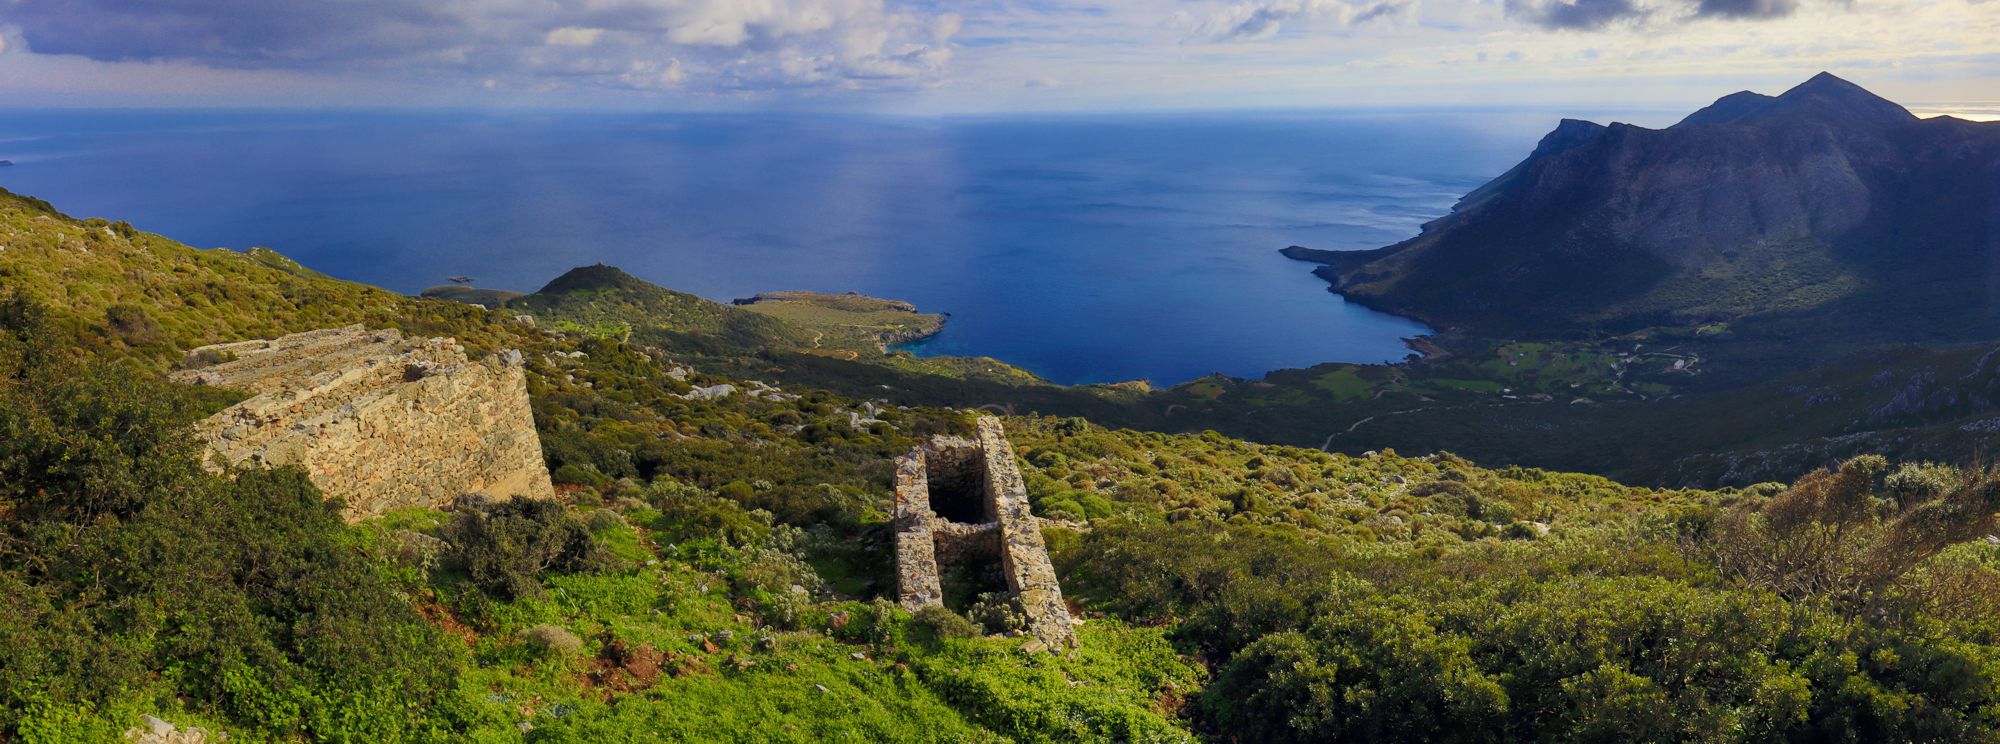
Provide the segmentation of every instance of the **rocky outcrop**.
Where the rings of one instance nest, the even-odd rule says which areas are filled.
[[[519,352],[510,351],[475,362],[450,338],[408,339],[395,330],[369,331],[358,325],[261,340],[204,347],[189,353],[189,369],[175,374],[182,381],[245,391],[254,396],[201,422],[197,427],[218,461],[239,466],[295,466],[304,469],[322,492],[345,501],[345,515],[352,521],[402,507],[443,508],[467,493],[496,497],[549,497],[553,491],[533,422]]]
[[[1007,589],[1019,601],[1028,621],[1028,629],[1044,646],[1075,646],[1076,634],[1040,531],[1040,523],[1032,514],[1019,468],[998,418],[980,417],[975,438],[938,437],[897,460],[895,528],[900,602],[908,609],[944,605],[940,565],[974,566],[982,562],[997,562]]]

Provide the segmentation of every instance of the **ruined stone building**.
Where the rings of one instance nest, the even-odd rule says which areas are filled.
[[[532,417],[520,355],[512,351],[475,362],[450,338],[406,339],[396,330],[369,331],[357,325],[260,340],[203,347],[189,354],[192,369],[174,374],[181,381],[239,390],[253,396],[199,423],[198,429],[216,459],[235,465],[300,466],[327,496],[343,498],[350,522],[401,507],[445,507],[464,495],[547,497],[554,494]]]
[[[1050,647],[1076,645],[1074,629],[1037,522],[1031,511],[1021,473],[998,418],[980,417],[975,440],[939,436],[897,460],[895,528],[900,602],[907,609],[944,605],[943,573],[976,578],[997,565],[1005,589],[1017,598],[1026,614],[1029,632]]]

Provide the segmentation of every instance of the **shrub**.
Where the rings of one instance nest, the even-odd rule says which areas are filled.
[[[515,499],[495,504],[471,504],[461,507],[439,533],[450,546],[448,562],[465,571],[473,583],[484,591],[504,599],[538,596],[543,588],[536,576],[545,571],[581,572],[609,567],[612,559],[575,515],[558,502],[535,499]]]
[[[538,624],[521,632],[520,637],[537,656],[546,659],[564,661],[577,657],[583,650],[583,641],[573,633],[561,627],[549,624]]]
[[[298,469],[242,471],[219,477],[202,469],[191,433],[197,411],[184,389],[128,367],[65,360],[62,340],[25,303],[0,298],[0,503],[12,516],[0,520],[0,732],[49,724],[47,711],[96,711],[135,694],[184,701],[281,740],[414,740],[451,726],[447,705],[464,660],[411,607],[359,538]]]
[[[167,334],[145,308],[129,304],[120,304],[107,307],[106,322],[109,335],[132,347],[151,346],[167,341]]]
[[[1027,626],[1026,615],[1017,598],[1010,593],[1002,592],[990,592],[981,595],[966,612],[971,621],[983,627],[986,632],[998,634],[1025,630]]]
[[[932,605],[921,608],[913,614],[913,626],[926,631],[935,639],[959,639],[977,637],[980,633],[980,628],[971,621],[945,607]]]
[[[612,478],[600,472],[593,465],[570,463],[558,467],[552,474],[552,480],[559,484],[578,485],[601,490],[613,482]]]

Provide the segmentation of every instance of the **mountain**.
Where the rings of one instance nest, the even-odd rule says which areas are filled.
[[[1287,256],[1326,264],[1317,272],[1350,299],[1451,327],[1512,333],[1565,333],[1585,329],[1618,332],[1654,326],[1746,322],[1739,328],[1832,331],[1863,338],[1904,341],[1971,340],[2000,333],[2000,125],[1944,117],[1924,119],[1839,77],[1823,73],[1778,96],[1735,92],[1665,129],[1564,120],[1520,164],[1471,193],[1414,238],[1378,250],[1342,252],[1290,247]]]

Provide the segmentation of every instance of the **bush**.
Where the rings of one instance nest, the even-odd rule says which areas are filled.
[[[549,624],[538,624],[521,632],[520,637],[536,655],[544,659],[564,661],[577,657],[583,650],[583,641],[573,633],[561,627]]]
[[[0,299],[0,507],[12,511],[0,524],[0,733],[51,726],[51,711],[99,711],[132,695],[179,700],[278,739],[399,741],[426,738],[452,726],[448,705],[465,659],[411,608],[361,540],[299,470],[246,471],[220,476],[202,470],[191,432],[198,411],[185,389],[131,368],[65,360],[64,343],[25,302]]]
[[[960,639],[977,637],[980,633],[980,628],[971,621],[945,607],[932,605],[921,608],[913,614],[913,625],[930,633],[931,637],[937,639]]]
[[[601,490],[613,482],[612,478],[600,472],[593,466],[586,464],[582,465],[572,463],[559,466],[552,474],[552,480],[558,484],[578,485]]]
[[[149,312],[143,307],[127,304],[119,304],[108,307],[106,321],[108,334],[131,347],[151,346],[163,343],[167,340],[167,334]]]
[[[1025,612],[1016,597],[1006,592],[990,592],[981,595],[966,613],[971,622],[983,627],[987,633],[1001,634],[1024,630],[1028,625]]]
[[[581,572],[608,568],[613,560],[597,542],[583,523],[561,503],[537,499],[515,499],[495,504],[472,504],[461,507],[439,533],[450,546],[447,562],[464,571],[475,585],[499,598],[508,599],[537,596],[543,591],[537,575],[545,571]]]

